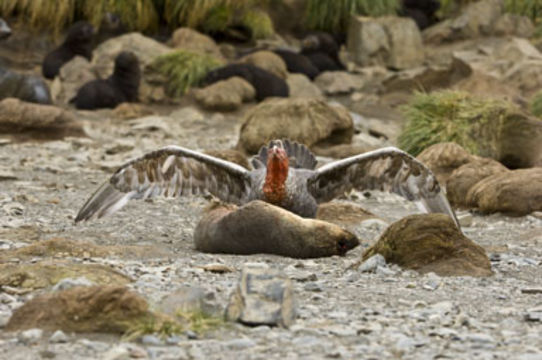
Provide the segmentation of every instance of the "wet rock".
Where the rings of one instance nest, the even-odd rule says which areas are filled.
[[[204,152],[207,154],[225,160],[235,163],[245,168],[249,169],[249,163],[245,155],[239,151],[232,149],[227,149],[223,150],[208,150]]]
[[[169,42],[171,47],[178,49],[182,49],[207,54],[212,55],[218,58],[223,58],[219,47],[212,38],[193,29],[186,27],[181,27],[174,31]]]
[[[52,343],[64,343],[68,342],[69,338],[68,337],[63,331],[59,330],[58,330],[54,332],[49,339],[49,342]]]
[[[484,250],[462,234],[457,228],[451,218],[442,214],[426,214],[409,216],[390,225],[375,245],[368,249],[363,255],[363,261],[377,254],[383,255],[387,262],[396,264],[404,268],[416,270],[422,273],[433,272],[441,276],[488,276],[492,275],[490,262]]]
[[[40,77],[32,75],[20,74],[0,67],[0,100],[7,98],[16,98],[28,102],[43,104],[51,104],[52,102],[49,87],[45,81]]]
[[[354,235],[333,224],[318,220],[305,219],[283,209],[261,201],[254,201],[238,208],[234,206],[220,206],[211,210],[205,214],[197,226],[194,233],[195,248],[200,251],[212,253],[225,253],[243,255],[262,253],[273,254],[297,258],[308,258],[341,255],[358,245],[358,240]]]
[[[107,266],[96,264],[90,264],[68,263],[56,261],[52,262],[44,261],[31,264],[0,264],[0,285],[4,285],[29,289],[37,289],[52,286],[65,278],[72,278],[84,276],[89,280],[98,284],[118,284],[122,285],[131,282],[130,278],[118,272]]]
[[[41,340],[43,333],[43,329],[34,328],[24,331],[23,331],[19,334],[18,339],[20,342],[26,345],[32,345],[37,343]]]
[[[51,88],[52,96],[55,102],[55,103],[68,104],[76,95],[78,90],[86,83],[97,79],[97,77],[90,62],[85,58],[81,56],[76,56],[61,67],[59,73],[54,80]]]
[[[220,81],[201,89],[197,89],[193,90],[194,97],[203,108],[211,110],[228,111],[232,111],[238,109],[242,103],[252,101],[255,97],[255,89],[251,84],[242,78],[238,77],[233,77]]]
[[[535,27],[529,17],[510,13],[504,13],[498,18],[493,26],[493,34],[497,36],[515,36],[523,38],[531,38],[535,31]]]
[[[287,75],[286,81],[290,92],[289,96],[292,98],[301,97],[313,98],[322,97],[322,92],[319,87],[314,84],[306,75],[298,73],[291,73]]]
[[[353,121],[347,110],[341,107],[330,105],[323,100],[308,98],[289,98],[285,99],[270,99],[256,106],[245,115],[239,138],[238,147],[249,153],[256,153],[262,145],[273,139],[280,138],[285,138],[302,143],[310,147],[315,144],[331,144],[350,143],[353,135]]]
[[[279,78],[286,79],[288,75],[287,67],[284,61],[281,57],[270,51],[264,51],[258,51],[245,56],[238,60],[238,63],[249,64],[256,66],[269,72],[279,77]]]
[[[347,48],[352,60],[357,64],[361,66],[376,65],[383,65],[395,69],[404,69],[416,67],[422,65],[424,58],[424,54],[421,34],[415,22],[409,18],[388,16],[379,18],[363,17],[353,17],[350,22],[347,39]]]
[[[41,295],[30,300],[16,310],[6,327],[7,331],[23,330],[38,327],[45,330],[61,330],[67,332],[89,332],[122,333],[141,322],[152,320],[152,315],[148,310],[148,305],[144,299],[128,288],[116,286],[94,286],[92,287],[81,287],[59,292]]]
[[[475,38],[481,36],[488,36],[492,34],[495,25],[504,11],[504,0],[482,0],[467,5],[459,16],[441,22],[427,29],[423,33],[424,43],[433,44],[441,44],[445,42],[449,42],[466,39]]]
[[[493,175],[489,176],[475,184],[468,192],[466,202],[477,206],[481,211],[490,213],[495,212],[502,212],[519,216],[542,210],[542,168],[533,168],[531,169],[524,169],[505,172],[499,172]]]
[[[475,157],[461,146],[453,142],[445,142],[432,145],[422,151],[417,157],[417,159],[430,168],[437,178],[439,184],[444,185],[454,170],[465,164],[472,162]]]
[[[295,321],[295,307],[293,289],[291,281],[278,271],[265,268],[257,267],[245,266],[242,272],[238,285],[230,297],[229,303],[226,310],[226,317],[231,321],[237,321],[247,325],[255,326],[263,325],[289,327]]]
[[[464,206],[468,207],[477,205],[467,201],[467,194],[472,187],[480,181],[494,174],[508,172],[509,170],[504,166],[498,162],[492,159],[476,157],[473,160],[456,168],[449,176],[445,183],[446,185],[447,197],[452,204],[458,206]]]
[[[345,71],[327,71],[320,74],[315,78],[314,82],[321,90],[321,91],[327,95],[335,95],[348,94],[361,89],[364,85],[363,77],[359,75],[350,73]]]
[[[56,106],[27,103],[11,97],[0,102],[0,132],[5,133],[12,133],[19,134],[23,133],[27,136],[32,136],[38,138],[43,138],[58,139],[67,136],[82,136],[84,133],[82,126],[75,118],[72,114]]]

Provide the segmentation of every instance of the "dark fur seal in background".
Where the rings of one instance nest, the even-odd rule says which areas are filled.
[[[422,30],[438,22],[439,20],[436,15],[436,12],[440,9],[441,5],[440,1],[436,0],[403,0],[400,15],[412,18],[416,23],[420,30]]]
[[[77,94],[70,102],[75,104],[78,109],[85,109],[89,110],[101,108],[114,108],[119,104],[125,102],[136,102],[138,99],[138,93],[141,75],[138,58],[131,52],[126,51],[119,54],[116,58],[113,74],[104,80],[102,79],[94,80],[85,84],[78,90]]]
[[[77,55],[83,56],[90,61],[92,58],[92,44],[94,29],[92,25],[84,21],[80,21],[72,25],[69,30],[65,40],[60,46],[48,54],[46,56],[42,64],[42,73],[45,78],[52,79],[58,74],[61,67]]]
[[[0,40],[6,39],[7,38],[12,34],[12,30],[11,29],[4,19],[0,18]]]
[[[100,25],[99,29],[94,37],[93,42],[94,48],[100,44],[112,38],[125,34],[127,30],[123,23],[121,19],[116,13],[106,12],[103,17]]]
[[[19,74],[3,68],[0,68],[0,100],[10,97],[19,99],[24,101],[43,104],[51,104],[52,102],[49,87],[41,77],[30,75]]]
[[[260,101],[267,97],[289,97],[289,88],[286,82],[277,76],[265,70],[250,64],[231,64],[213,70],[208,73],[203,81],[203,85],[209,85],[221,80],[225,80],[231,77],[237,76],[241,77],[250,83],[256,89],[256,99]]]
[[[285,63],[287,67],[288,72],[293,73],[301,73],[305,75],[312,80],[318,75],[320,71],[318,69],[307,57],[301,54],[288,50],[277,49],[272,51],[281,57]]]
[[[327,71],[337,71],[345,69],[339,58],[339,53],[340,47],[339,45],[332,35],[324,32],[316,32],[310,35],[309,35],[303,39],[301,54],[307,57],[320,72]]]

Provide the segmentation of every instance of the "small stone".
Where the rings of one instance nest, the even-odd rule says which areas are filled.
[[[357,268],[361,272],[374,272],[376,271],[378,267],[382,267],[386,266],[386,261],[384,257],[380,254],[376,254],[365,261]]]
[[[198,337],[197,333],[194,332],[190,330],[186,330],[188,331],[185,331],[185,335],[186,335],[188,339],[193,340],[199,339],[198,338]]]
[[[468,213],[460,215],[457,216],[459,222],[462,227],[468,227],[472,226],[473,222],[473,218],[472,214]]]
[[[43,333],[43,330],[35,328],[34,329],[30,329],[25,331],[23,331],[19,334],[18,339],[20,342],[26,345],[30,345],[38,343],[42,337]]]
[[[115,346],[102,355],[102,359],[105,360],[126,360],[130,359],[130,354],[128,349],[124,346]]]
[[[63,331],[59,330],[58,330],[53,333],[49,340],[50,343],[65,343],[69,341],[68,337]]]
[[[528,294],[542,294],[542,288],[523,288],[525,289],[521,289],[521,293]]]
[[[246,349],[252,347],[253,347],[257,344],[251,339],[247,338],[242,338],[240,339],[236,339],[225,342],[224,345],[228,348],[234,350],[241,350]]]
[[[12,314],[10,310],[4,312],[0,312],[0,328],[4,328],[6,326],[10,319]]]
[[[181,337],[177,335],[175,335],[168,337],[165,341],[167,345],[175,345],[179,344],[182,340],[182,338]]]
[[[89,280],[85,277],[80,277],[76,278],[65,278],[61,280],[53,286],[52,291],[54,292],[61,291],[80,286],[84,286],[86,287],[96,285],[91,281]]]
[[[319,282],[310,282],[304,285],[304,290],[308,291],[317,292],[322,292],[323,290],[322,284]]]
[[[144,335],[141,339],[141,343],[145,345],[158,346],[163,344],[162,342],[157,336],[153,335]]]

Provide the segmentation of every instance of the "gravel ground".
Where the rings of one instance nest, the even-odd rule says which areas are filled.
[[[199,338],[189,333],[165,340],[149,335],[143,341],[123,342],[119,337],[102,334],[54,334],[45,332],[11,333],[0,330],[0,359],[118,359],[141,358],[166,359],[313,359],[326,358],[363,359],[542,359],[542,218],[538,214],[514,218],[498,215],[486,216],[459,212],[471,226],[464,226],[464,233],[487,250],[495,275],[489,278],[452,277],[446,278],[431,274],[422,275],[393,266],[378,267],[375,272],[365,273],[347,269],[386,227],[383,221],[369,220],[352,229],[362,238],[362,245],[342,257],[300,260],[268,255],[242,256],[201,254],[193,250],[192,233],[208,201],[201,198],[133,202],[112,217],[75,226],[73,222],[76,213],[91,193],[122,161],[159,146],[175,144],[195,149],[227,148],[235,145],[239,124],[236,117],[217,115],[205,118],[195,112],[186,110],[173,116],[160,118],[153,130],[144,124],[109,119],[109,112],[79,113],[88,120],[91,138],[38,143],[8,143],[0,146],[0,189],[0,251],[27,245],[39,239],[62,237],[74,240],[89,240],[100,245],[151,245],[157,249],[138,259],[124,259],[116,257],[75,259],[80,262],[108,264],[137,280],[131,285],[152,304],[163,296],[185,286],[202,287],[216,306],[223,308],[237,282],[242,264],[258,262],[281,269],[293,280],[298,316],[292,328],[247,327],[233,323]],[[390,222],[417,211],[415,206],[396,196],[376,192],[367,197],[356,192],[348,198]],[[40,291],[28,294],[10,294],[0,291],[0,326],[5,325],[10,313]],[[219,274],[204,271],[200,266],[219,262],[237,270],[231,273]]]

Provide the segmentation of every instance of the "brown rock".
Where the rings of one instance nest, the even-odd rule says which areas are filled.
[[[497,212],[501,212],[519,216],[542,210],[542,168],[534,168],[530,169],[524,169],[505,172],[499,172],[484,179],[475,184],[470,190],[467,195],[466,200],[468,204],[475,204],[481,211],[490,213]]]
[[[447,197],[452,204],[458,206],[466,206],[468,207],[476,205],[467,202],[467,193],[475,184],[487,177],[495,174],[509,171],[507,168],[498,162],[492,159],[476,157],[470,162],[460,166],[453,171],[446,182]]]
[[[62,66],[57,77],[55,78],[51,87],[53,99],[55,103],[68,104],[70,100],[76,96],[78,90],[86,83],[94,80],[97,78],[89,61],[85,58],[81,56],[77,56],[70,61]]]
[[[333,201],[335,202],[324,203],[319,205],[316,217],[317,219],[329,222],[341,226],[358,225],[363,221],[368,219],[377,218],[377,216],[358,205],[350,203]]]
[[[499,141],[499,155],[498,160],[509,168],[526,168],[536,166],[542,162],[542,120],[536,117],[527,114],[521,111],[516,110],[508,113],[501,126],[501,133]]]
[[[492,276],[491,264],[483,248],[479,246],[463,235],[455,225],[452,219],[446,215],[440,214],[425,214],[421,215],[412,215],[404,218],[392,224],[382,235],[376,244],[367,250],[363,255],[363,261],[377,254],[381,254],[387,261],[405,268],[416,270],[422,273],[433,272],[441,276]]]
[[[173,32],[170,42],[170,46],[174,48],[187,50],[212,55],[218,58],[223,58],[219,47],[212,38],[193,29],[185,27],[181,27]]]
[[[144,299],[128,288],[116,286],[95,286],[91,287],[78,287],[62,291],[39,296],[28,301],[14,312],[5,329],[9,331],[23,330],[33,328],[39,328],[52,331],[60,329],[66,332],[77,332],[124,333],[136,326],[152,320],[153,316],[148,310],[148,305]]]
[[[454,170],[463,165],[472,161],[475,158],[461,146],[452,142],[445,143],[441,143],[430,146],[421,152],[416,158],[430,168],[437,178],[439,184],[444,185]]]
[[[238,62],[240,63],[249,64],[253,65],[270,72],[282,79],[286,79],[288,73],[286,65],[282,58],[271,51],[267,51],[263,50],[252,53],[241,58]]]
[[[338,144],[351,142],[353,133],[353,121],[348,111],[342,107],[332,106],[323,100],[311,98],[268,99],[246,113],[240,133],[238,147],[249,153],[256,153],[262,145],[266,144],[273,139],[287,138],[309,146],[316,144]]]
[[[67,136],[84,136],[84,132],[81,123],[77,122],[74,116],[69,112],[58,107],[24,102],[13,98],[8,98],[0,101],[0,133],[9,133],[43,139],[58,139]]]
[[[467,92],[480,97],[486,97],[496,98],[511,102],[519,103],[523,103],[527,102],[521,97],[520,92],[516,87],[508,85],[494,76],[477,71],[470,76],[457,82],[457,83],[453,85],[453,89]]]
[[[306,75],[302,74],[295,73],[291,73],[287,76],[286,80],[289,90],[289,97],[293,98],[300,97],[304,97],[313,98],[322,97],[322,93],[319,87],[314,84]]]
[[[112,111],[112,115],[116,118],[123,120],[130,120],[147,116],[153,115],[155,114],[153,110],[141,104],[133,103],[121,103]]]
[[[124,285],[132,281],[130,278],[122,274],[107,266],[96,264],[81,264],[56,261],[46,261],[30,264],[13,264],[9,263],[0,265],[0,285],[4,285],[29,289],[36,289],[48,287],[54,285],[64,278],[70,278],[85,277],[92,282],[104,285]]]
[[[493,34],[497,36],[515,36],[523,38],[528,38],[532,37],[535,31],[535,27],[529,17],[510,13],[505,13],[498,18],[493,27]]]
[[[214,253],[225,253],[243,255],[262,253],[279,255],[297,258],[311,258],[338,255],[343,255],[349,250],[357,246],[359,242],[353,234],[333,224],[318,220],[302,218],[286,210],[262,201],[254,201],[238,208],[232,205],[217,207],[205,214],[195,229],[194,238],[196,249],[203,252]]]
[[[208,150],[204,152],[207,154],[225,160],[235,163],[243,167],[248,169],[250,168],[249,163],[245,155],[239,151],[232,149],[227,149],[225,150]]]
[[[212,110],[231,111],[238,109],[244,101],[250,101],[254,99],[255,95],[255,90],[251,84],[245,80],[239,77],[232,77],[226,80],[219,81],[202,89],[195,89],[193,93],[196,100],[203,108]]]

